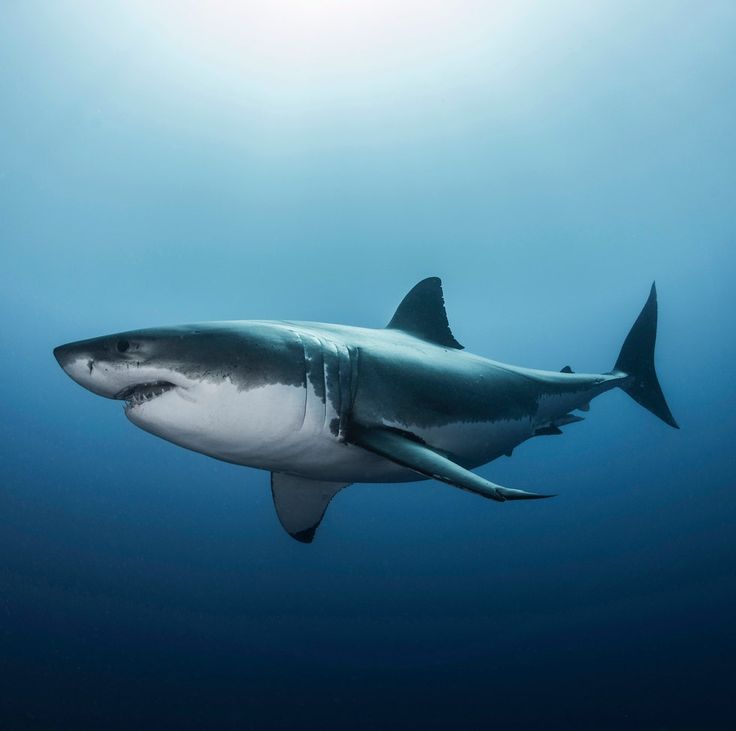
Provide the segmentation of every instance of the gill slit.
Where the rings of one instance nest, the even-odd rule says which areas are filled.
[[[292,332],[300,343],[302,349],[303,361],[304,387],[304,391],[303,408],[301,422],[298,431],[302,431],[306,422],[308,398],[309,398],[308,390],[309,386],[309,362],[306,344],[298,331],[292,329]]]

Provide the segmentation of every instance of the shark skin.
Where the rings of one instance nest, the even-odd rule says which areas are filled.
[[[678,427],[665,401],[654,370],[657,306],[655,285],[611,372],[576,374],[567,366],[559,372],[528,369],[501,363],[466,352],[450,332],[439,278],[421,280],[405,297],[388,326],[380,329],[295,321],[228,321],[131,331],[65,344],[53,350],[58,363],[73,380],[97,395],[123,401],[126,417],[140,428],[180,446],[228,462],[270,471],[276,513],[288,533],[299,541],[310,543],[332,497],[344,487],[354,482],[399,482],[433,479],[500,501],[547,497],[494,484],[469,470],[512,452],[517,445],[535,436],[562,434],[560,427],[583,419],[572,411],[587,410],[590,400],[618,386],[671,426]]]

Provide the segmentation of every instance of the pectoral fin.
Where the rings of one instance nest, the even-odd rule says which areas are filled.
[[[349,483],[340,483],[311,480],[282,473],[272,473],[271,478],[272,495],[277,515],[283,527],[295,540],[305,543],[311,543],[332,497]]]
[[[497,501],[551,497],[551,495],[544,495],[507,488],[497,485],[468,470],[424,444],[393,430],[378,428],[365,428],[353,426],[350,433],[350,441],[364,448],[412,470],[426,477],[432,478]]]

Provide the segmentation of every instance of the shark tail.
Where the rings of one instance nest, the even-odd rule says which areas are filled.
[[[679,428],[667,404],[656,374],[654,363],[654,354],[657,326],[657,296],[654,282],[647,301],[625,340],[613,370],[614,373],[627,377],[621,381],[621,388],[638,403],[672,427]]]

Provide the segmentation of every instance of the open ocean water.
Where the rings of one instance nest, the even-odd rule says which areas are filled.
[[[0,729],[731,729],[736,728],[736,374],[736,153],[736,5],[732,2],[336,2],[7,2],[0,3],[0,304],[2,311],[0,377]],[[658,373],[680,431],[669,428],[617,390],[596,400],[584,423],[569,426],[562,437],[532,440],[478,472],[507,486],[559,493],[554,500],[500,505],[436,482],[353,486],[337,495],[312,545],[296,544],[280,529],[265,473],[214,461],[147,435],[126,421],[120,404],[83,391],[60,370],[50,351],[61,343],[133,328],[219,319],[298,319],[383,327],[410,286],[430,274],[442,277],[452,332],[470,351],[517,365],[608,371],[655,278],[659,293]]]

